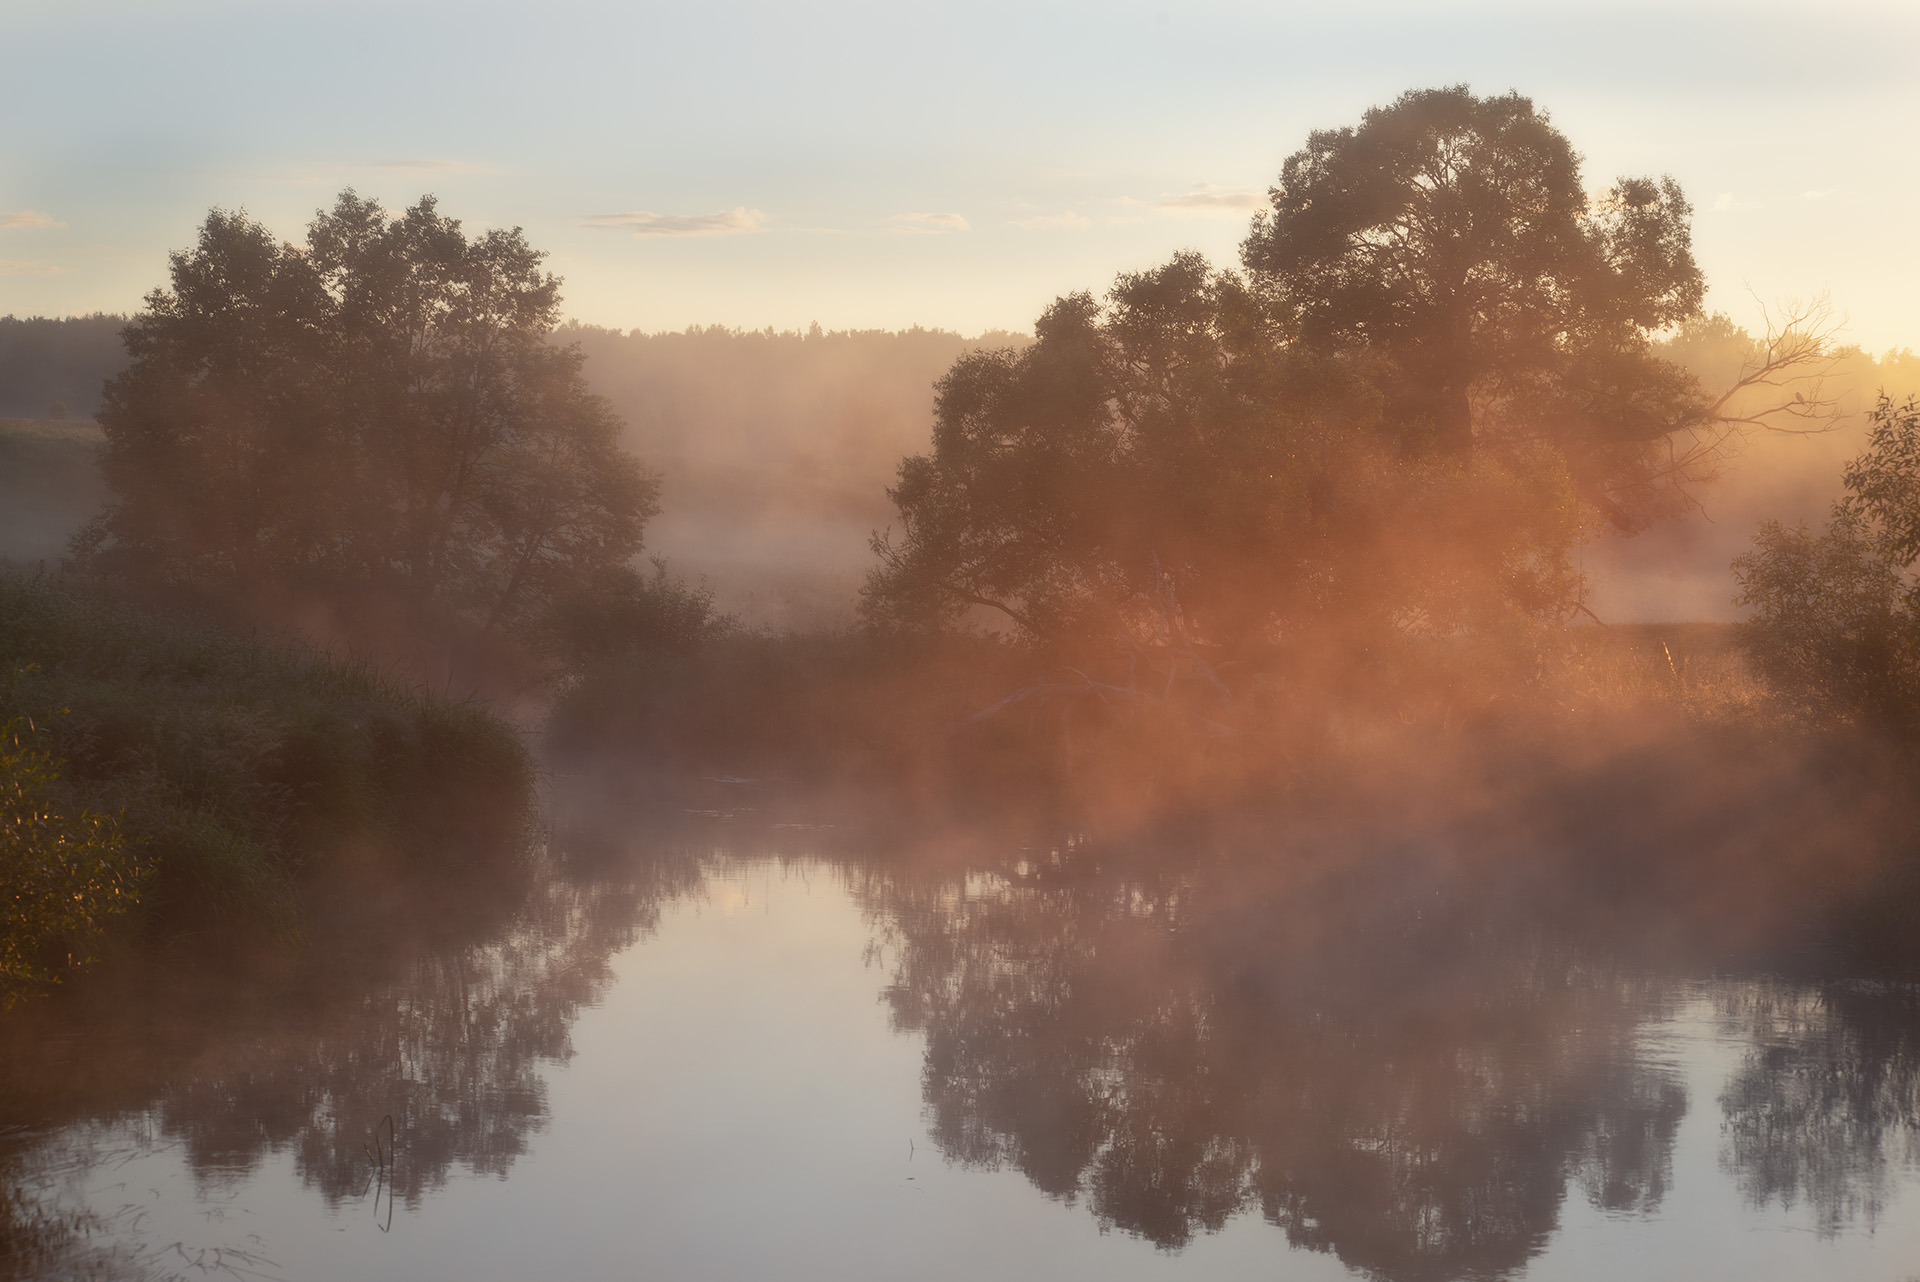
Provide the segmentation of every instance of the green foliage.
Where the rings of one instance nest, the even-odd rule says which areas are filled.
[[[102,466],[118,501],[75,541],[84,564],[146,580],[244,591],[271,583],[331,595],[373,592],[459,611],[488,630],[532,626],[552,599],[595,572],[631,558],[656,507],[658,480],[618,448],[619,425],[606,403],[586,390],[578,351],[549,343],[559,304],[558,284],[517,229],[469,237],[427,197],[397,218],[348,191],[311,223],[304,248],[281,244],[244,214],[210,213],[194,248],[171,256],[171,289],[154,291],[125,334],[133,365],[110,384],[99,418],[108,440]]]
[[[152,875],[140,917],[161,932],[299,929],[301,878],[352,845],[384,851],[399,867],[468,864],[517,851],[531,805],[532,767],[519,734],[478,705],[444,700],[394,682],[370,665],[176,623],[66,589],[45,578],[0,575],[0,660],[20,671],[0,692],[0,717],[30,717],[42,728],[41,749],[60,762],[63,791],[84,811],[118,815],[121,838]]]
[[[58,765],[41,742],[45,737],[28,718],[16,716],[0,723],[0,904],[0,1010],[25,994],[57,981],[63,968],[84,964],[112,921],[136,905],[148,871],[113,819],[75,806],[63,791]]]
[[[893,490],[901,528],[874,541],[882,563],[865,588],[866,617],[890,625],[952,627],[981,610],[1135,698],[1144,664],[1167,692],[1187,679],[1213,686],[1228,703],[1259,677],[1417,644],[1449,648],[1577,613],[1584,589],[1570,554],[1596,516],[1636,529],[1709,471],[1718,412],[1690,374],[1655,351],[1654,336],[1696,315],[1704,285],[1690,252],[1689,205],[1672,180],[1624,179],[1599,200],[1586,194],[1572,146],[1523,96],[1482,99],[1456,88],[1409,93],[1348,129],[1318,132],[1290,159],[1242,250],[1246,276],[1215,272],[1195,253],[1119,280],[1103,302],[1081,292],[1058,300],[1039,321],[1031,348],[965,355],[939,385],[932,453],[904,461]],[[1801,334],[1772,357],[1790,365],[1818,354],[1819,336]],[[1708,436],[1667,449],[1678,434]]]
[[[1266,341],[1258,316],[1237,279],[1212,272],[1198,254],[1182,254],[1160,269],[1118,279],[1105,307],[1084,292],[1060,299],[1036,322],[1036,343],[1023,351],[980,352],[963,357],[938,386],[933,452],[904,461],[891,496],[901,511],[902,542],[877,541],[883,564],[865,591],[868,614],[883,620],[951,623],[975,605],[995,609],[1036,639],[1115,629],[1150,604],[1163,565],[1180,575],[1188,607],[1229,600],[1219,564],[1240,552],[1279,552],[1247,563],[1268,579],[1268,596],[1297,577],[1303,541],[1311,541],[1316,487],[1323,485],[1336,415],[1368,412],[1337,373],[1293,362]]]
[[[1284,164],[1271,209],[1257,220],[1242,253],[1253,284],[1283,325],[1309,347],[1358,360],[1387,397],[1389,422],[1413,447],[1460,455],[1549,447],[1563,460],[1585,501],[1625,528],[1641,524],[1676,477],[1656,457],[1657,444],[1702,419],[1709,409],[1694,380],[1652,351],[1651,336],[1697,313],[1704,285],[1690,250],[1690,206],[1672,179],[1622,178],[1601,199],[1589,199],[1569,140],[1518,93],[1483,99],[1456,87],[1406,93],[1387,107],[1369,110],[1358,127],[1318,131]]]
[[[1741,590],[1736,602],[1752,609],[1751,645],[1763,669],[1788,696],[1821,710],[1904,731],[1920,731],[1920,585],[1913,574],[1920,555],[1920,403],[1896,404],[1884,396],[1873,412],[1867,449],[1845,468],[1846,491],[1821,533],[1768,521],[1755,537],[1753,550],[1734,561],[1733,572]]]
[[[1377,394],[1352,365],[1290,343],[1239,279],[1186,253],[1154,271],[1120,277],[1104,306],[1083,293],[1058,300],[1040,320],[1031,348],[965,356],[939,386],[932,454],[906,460],[891,495],[901,511],[902,537],[875,540],[883,562],[866,587],[868,617],[893,624],[953,626],[976,606],[996,611],[1031,639],[1055,646],[1167,645],[1170,629],[1227,660],[1246,660],[1265,647],[1316,643],[1332,635],[1442,634],[1563,612],[1580,589],[1567,555],[1580,532],[1581,512],[1561,457],[1542,448],[1463,458],[1408,453]]]
[[[605,568],[556,600],[546,616],[550,647],[576,672],[630,653],[688,655],[737,629],[733,617],[716,614],[710,588],[691,586],[669,573],[665,560],[655,557],[653,575],[643,575],[628,565]]]

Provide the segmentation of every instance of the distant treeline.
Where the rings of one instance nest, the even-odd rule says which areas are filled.
[[[103,383],[126,368],[129,361],[119,335],[129,318],[119,314],[96,313],[91,315],[61,318],[0,316],[0,417],[25,418],[73,417],[90,419],[100,406]],[[64,415],[53,412],[56,403],[64,409]]]
[[[919,447],[930,415],[932,385],[964,353],[982,347],[1021,346],[1031,341],[1027,335],[992,330],[973,339],[941,329],[782,332],[709,327],[650,334],[571,323],[558,330],[556,342],[581,346],[595,390],[610,399],[629,425],[629,445],[648,453],[716,461],[764,461],[769,447],[781,460],[827,459],[852,452],[891,453]],[[73,317],[0,317],[0,417],[42,419],[57,400],[73,418],[90,418],[99,407],[103,384],[129,365],[121,338],[127,315],[99,313]]]
[[[932,430],[934,385],[969,351],[1027,346],[1030,336],[993,330],[973,338],[940,329],[781,332],[713,327],[652,335],[568,324],[555,341],[580,345],[590,386],[609,400],[626,424],[625,445],[662,474],[662,513],[648,529],[649,550],[664,556],[682,573],[712,584],[719,606],[757,623],[805,627],[845,623],[871,560],[867,539],[896,518],[885,491],[894,481],[901,458],[926,448]]]
[[[933,386],[962,354],[982,348],[1023,347],[1032,341],[1024,334],[992,330],[973,339],[942,329],[807,331],[739,330],[716,326],[661,333],[627,332],[574,323],[557,331],[556,342],[578,345],[587,359],[585,371],[596,392],[609,398],[628,425],[628,446],[649,455],[755,466],[790,462],[830,479],[838,463],[878,456],[892,470],[903,451],[924,447],[932,418]]]

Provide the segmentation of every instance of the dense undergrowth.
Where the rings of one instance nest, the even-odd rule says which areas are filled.
[[[478,703],[449,700],[406,686],[369,664],[287,644],[242,638],[146,613],[49,577],[0,573],[0,718],[10,729],[0,793],[16,812],[43,815],[38,836],[16,825],[2,854],[8,897],[22,904],[40,881],[76,881],[86,920],[78,923],[46,912],[10,912],[1,990],[12,996],[56,975],[77,937],[96,933],[108,898],[126,916],[126,931],[156,940],[223,940],[298,935],[304,924],[303,890],[315,875],[350,851],[386,869],[446,874],[510,856],[524,838],[532,801],[533,763],[517,732]],[[93,861],[87,875],[74,862],[82,854]]]

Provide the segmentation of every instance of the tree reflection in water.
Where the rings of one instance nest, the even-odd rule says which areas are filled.
[[[12,1189],[0,1275],[30,1276],[61,1236],[60,1186],[99,1162],[102,1145],[178,1146],[201,1189],[245,1179],[272,1153],[291,1152],[299,1178],[332,1205],[366,1196],[375,1186],[412,1209],[456,1169],[503,1176],[548,1117],[543,1067],[571,1058],[570,1029],[580,1009],[596,1000],[611,978],[611,958],[657,924],[663,904],[701,884],[701,851],[669,848],[641,861],[616,857],[580,838],[566,856],[542,866],[524,900],[504,918],[492,917],[463,942],[438,938],[374,969],[348,963],[256,984],[229,977],[209,994],[204,973],[124,993],[95,993],[75,1006],[20,1013],[0,1039],[0,1137],[14,1129]],[[396,1138],[390,1164],[376,1162],[373,1149],[390,1113]],[[40,1195],[28,1196],[23,1181],[35,1171]]]
[[[957,1164],[1017,1170],[1048,1196],[1085,1205],[1100,1224],[1172,1250],[1246,1212],[1264,1216],[1292,1243],[1386,1280],[1512,1275],[1545,1246],[1571,1194],[1607,1211],[1644,1215],[1660,1208],[1671,1183],[1675,1137],[1688,1102],[1677,1067],[1651,1052],[1643,1030],[1702,989],[1601,957],[1561,924],[1542,930],[1521,905],[1420,860],[1207,855],[1124,850],[1071,839],[1019,856],[944,862],[953,833],[823,851],[869,914],[895,1028],[925,1036],[922,1093],[934,1141]],[[36,1276],[73,1241],[87,1176],[118,1146],[178,1146],[205,1194],[289,1153],[301,1181],[332,1206],[368,1195],[373,1137],[391,1112],[399,1143],[386,1188],[411,1208],[458,1170],[505,1175],[548,1119],[544,1069],[570,1057],[572,1022],[610,983],[612,959],[718,868],[792,855],[793,830],[725,828],[662,836],[625,821],[558,833],[553,854],[516,907],[388,953],[339,953],[316,974],[147,985],[116,1006],[107,987],[0,1023],[0,1186],[0,1275]],[[1910,989],[1733,980],[1713,983],[1723,1026],[1753,1045],[1723,1093],[1723,1162],[1753,1206],[1807,1204],[1826,1233],[1879,1215],[1900,1164],[1920,1162],[1920,1020]]]
[[[897,1027],[927,1035],[923,1085],[934,1137],[949,1157],[969,1165],[1015,1168],[1052,1197],[1085,1201],[1099,1222],[1173,1249],[1255,1207],[1293,1242],[1383,1278],[1506,1274],[1531,1258],[1554,1227],[1570,1180],[1601,1208],[1646,1212],[1658,1207],[1670,1180],[1671,1144],[1688,1101],[1675,1071],[1642,1055],[1635,1032],[1659,999],[1629,976],[1551,948],[1533,932],[1478,923],[1429,890],[1354,897],[1354,887],[1267,886],[1232,867],[1110,866],[1073,842],[990,873],[923,881],[874,875],[861,887],[895,967],[888,996]]]
[[[1830,1236],[1858,1221],[1870,1227],[1880,1218],[1893,1170],[1920,1166],[1920,993],[1911,986],[1855,982],[1813,987],[1776,980],[1743,985],[1722,997],[1720,1014],[1727,1031],[1751,1040],[1742,1064],[1723,1093],[1723,1166],[1733,1174],[1750,1206],[1807,1204],[1819,1232]]]

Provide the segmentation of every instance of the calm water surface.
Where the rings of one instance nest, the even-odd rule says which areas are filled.
[[[1419,888],[1398,887],[1357,917],[1301,883],[1213,867],[1119,868],[1065,844],[902,860],[824,853],[821,833],[791,827],[738,843],[722,833],[557,861],[512,921],[373,974],[302,986],[300,999],[152,1002],[108,1028],[14,1034],[1,1139],[16,1273],[51,1277],[490,1278],[1808,1278],[1908,1279],[1920,1274],[1920,1026],[1912,992],[1867,982],[1647,971],[1535,932],[1484,929]]]

